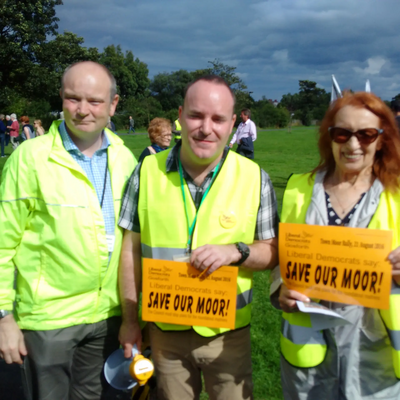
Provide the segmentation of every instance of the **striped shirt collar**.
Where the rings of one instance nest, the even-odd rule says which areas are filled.
[[[75,144],[68,133],[66,128],[65,121],[63,121],[59,126],[59,132],[62,139],[63,144],[65,148],[68,152],[73,152],[73,151],[77,152],[81,155],[81,152],[77,146]],[[96,151],[106,150],[110,145],[110,141],[104,129],[103,132],[103,140],[102,145],[100,149]]]

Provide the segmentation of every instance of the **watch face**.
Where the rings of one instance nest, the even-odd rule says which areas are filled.
[[[237,245],[239,246],[239,250],[241,253],[246,255],[249,254],[249,247],[245,244],[241,242]]]

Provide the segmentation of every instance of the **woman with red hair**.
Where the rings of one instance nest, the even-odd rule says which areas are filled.
[[[144,149],[139,158],[139,163],[147,156],[160,152],[167,149],[169,147],[172,137],[171,123],[170,120],[163,118],[154,118],[150,123],[148,129],[148,133],[151,145]]]
[[[333,103],[327,112],[319,130],[320,163],[310,174],[291,175],[283,198],[282,222],[393,230],[392,252],[387,256],[392,265],[393,282],[389,310],[381,310],[325,301],[319,302],[348,320],[352,324],[323,329],[317,328],[309,314],[299,312],[295,301],[310,302],[306,296],[289,289],[282,282],[279,294],[279,305],[283,312],[281,339],[281,374],[284,399],[319,400],[400,399],[400,287],[396,282],[400,273],[400,143],[394,118],[389,108],[375,95],[363,92],[348,93]]]
[[[22,125],[22,131],[21,136],[25,142],[25,140],[29,140],[36,137],[35,136],[35,135],[33,126],[29,124],[29,117],[27,116],[21,116],[20,121]]]

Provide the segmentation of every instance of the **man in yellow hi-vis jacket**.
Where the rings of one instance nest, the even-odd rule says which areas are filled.
[[[277,264],[277,227],[278,221],[275,194],[268,176],[257,164],[229,150],[226,145],[235,121],[233,93],[224,80],[215,75],[199,79],[188,86],[183,106],[179,109],[179,118],[182,128],[182,140],[172,149],[145,159],[135,169],[124,196],[119,225],[125,229],[120,266],[120,287],[123,310],[123,322],[120,333],[120,341],[125,350],[125,356],[129,356],[133,344],[141,345],[141,335],[138,323],[138,299],[141,281],[141,257],[170,260],[186,255],[194,267],[208,275],[224,265],[239,265],[235,330],[158,323],[150,324],[150,337],[157,378],[158,395],[160,399],[197,399],[201,390],[201,370],[204,376],[206,388],[212,399],[250,399],[252,395],[250,328],[253,272],[270,268]],[[230,219],[231,224],[225,224],[225,217]]]
[[[117,271],[123,233],[117,224],[121,199],[125,185],[136,164],[136,160],[120,139],[105,127],[118,102],[115,79],[105,67],[93,62],[81,62],[68,67],[63,76],[61,93],[65,120],[54,122],[48,134],[24,143],[11,156],[4,168],[0,190],[0,356],[8,363],[23,363],[23,378],[27,399],[99,399],[103,392],[102,368],[105,359],[118,345],[118,332],[120,324],[120,302],[117,287]],[[16,290],[13,289],[15,268],[17,267]],[[13,301],[17,306],[13,314]]]

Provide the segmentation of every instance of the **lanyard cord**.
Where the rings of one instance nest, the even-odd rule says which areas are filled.
[[[102,196],[100,204],[100,205],[102,209],[103,205],[105,194],[106,186],[107,182],[108,162],[108,156],[106,153],[107,157],[106,165],[105,169],[104,184],[103,189]]]
[[[194,228],[196,223],[199,210],[207,195],[216,176],[220,166],[220,161],[215,168],[212,176],[211,181],[204,194],[202,198],[199,206],[197,210],[192,224],[190,224],[186,199],[184,188],[183,173],[182,167],[180,159],[180,148],[179,150],[178,157],[179,171],[181,187],[182,194],[184,203],[188,229],[188,240],[186,249],[186,253],[190,253],[191,249],[192,239]]]

